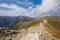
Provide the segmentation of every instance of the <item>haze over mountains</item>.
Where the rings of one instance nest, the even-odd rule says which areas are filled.
[[[25,16],[0,16],[0,27],[9,27],[15,23],[19,21],[27,21],[25,22],[29,21],[33,21],[31,20],[36,19],[31,17]]]

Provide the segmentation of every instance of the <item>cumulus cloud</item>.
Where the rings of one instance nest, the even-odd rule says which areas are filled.
[[[10,8],[16,10],[25,10],[25,9],[14,4],[9,4],[11,5],[5,4],[0,4],[0,7],[5,7]]]
[[[27,2],[30,0],[23,0],[25,1],[20,2],[22,1],[19,1],[16,3],[24,5],[29,7],[29,6],[33,5],[33,2]]]
[[[31,13],[34,9],[33,10],[33,6],[36,6],[34,5],[31,6],[27,9],[23,8],[18,6],[14,4],[10,4],[10,5],[4,3],[0,4],[0,7],[4,7],[9,8],[14,10],[0,10],[0,15],[3,16],[20,16],[18,15],[27,16],[34,17],[36,16],[32,13]]]
[[[36,5],[38,6],[34,9],[36,10],[31,12],[36,12],[36,14],[42,16],[40,15],[44,16],[42,15],[47,16],[52,15],[58,13],[56,14],[60,14],[60,0],[43,0],[41,5]]]
[[[9,5],[7,4],[0,4],[0,7],[5,7],[10,8],[15,10],[3,10],[5,11],[1,10],[0,11],[0,15],[13,15],[11,16],[16,15],[23,15],[35,17],[48,16],[52,15],[53,16],[58,14],[59,17],[60,15],[60,0],[42,0],[42,4],[38,5],[33,5],[31,6],[27,9],[25,9],[14,4]],[[33,3],[30,3],[26,2],[30,5]],[[36,6],[34,9],[33,6]],[[23,4],[25,3],[24,1]],[[20,3],[21,5],[21,2]]]
[[[5,4],[0,4],[0,7],[4,7],[13,9],[15,10],[0,10],[0,15],[4,15],[13,16],[23,15],[29,13],[29,10],[25,9],[14,4],[9,4],[11,5]]]

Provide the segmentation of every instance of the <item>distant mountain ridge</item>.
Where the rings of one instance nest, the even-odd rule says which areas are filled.
[[[0,16],[0,27],[8,27],[15,23],[19,21],[23,21],[21,20],[26,21],[30,21],[34,19],[34,18],[26,16]]]

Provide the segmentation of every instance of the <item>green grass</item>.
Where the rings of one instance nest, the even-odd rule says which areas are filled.
[[[57,30],[60,30],[60,21],[50,21],[52,22],[49,21],[48,23]]]
[[[54,20],[60,20],[60,18],[55,16],[53,17],[46,16],[46,17],[41,18],[28,22],[22,22],[24,21],[20,22],[19,22],[13,25],[10,29],[19,30],[26,28],[24,29],[26,29],[30,27],[35,26],[44,21],[44,19],[47,19],[48,22],[51,26],[50,26],[46,24],[45,25],[47,31],[52,34],[52,36],[59,38],[60,38],[60,21],[51,21]],[[53,28],[50,27],[52,26]]]
[[[30,27],[38,25],[41,21],[42,23],[42,19],[40,20],[41,19],[37,19],[32,21],[27,22],[23,22],[23,20],[21,23],[21,21],[13,25],[12,25],[10,29],[19,30],[26,28],[24,29],[26,29]]]
[[[60,20],[60,18],[59,17],[51,17],[46,19],[48,19],[48,24],[45,24],[46,29],[50,34],[52,34],[52,36],[56,37],[60,39],[60,21],[57,21],[57,20]],[[50,27],[49,25],[51,25]],[[48,25],[49,24],[49,25]],[[52,27],[52,28],[51,27]]]
[[[12,25],[12,29],[19,29],[28,28],[32,26],[35,26],[44,21],[45,18],[48,20],[52,20],[50,19],[55,20],[60,19],[57,17],[51,17],[45,16],[47,17],[40,18],[29,22],[22,22],[24,21],[20,22],[16,23],[17,24]],[[55,26],[54,22],[53,21],[51,25],[54,25]],[[49,22],[50,24],[50,21]],[[59,22],[58,23],[59,25]]]

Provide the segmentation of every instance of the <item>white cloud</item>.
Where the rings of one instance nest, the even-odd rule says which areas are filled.
[[[0,10],[0,15],[3,16],[15,16],[24,15],[32,17],[35,17],[34,13],[30,13],[35,9],[31,9],[34,8],[32,7],[36,5],[33,5],[31,6],[27,9],[25,9],[14,4],[10,4],[10,5],[3,3],[1,5],[0,3],[0,7],[4,7],[13,9],[15,10]]]
[[[33,4],[34,3],[30,2],[24,1],[26,2],[17,2],[18,4],[22,4],[28,6]]]
[[[24,15],[30,12],[28,11],[30,10],[25,9],[14,4],[9,5],[7,4],[0,4],[0,7],[5,7],[10,8],[15,10],[0,10],[0,15],[14,16],[23,15]]]
[[[49,16],[53,14],[54,13],[56,13],[60,15],[60,0],[43,0],[42,3],[43,4],[37,5],[38,6],[33,9],[33,6],[36,6],[34,5],[31,6],[27,9],[25,9],[14,4],[9,5],[7,4],[0,4],[0,7],[6,7],[14,9],[14,10],[9,11],[8,9],[8,11],[6,10],[2,11],[4,10],[0,10],[0,15],[13,15],[11,16],[16,15],[24,15],[29,16],[36,17],[40,15],[40,16],[45,15],[43,16],[49,15]],[[30,3],[29,2],[29,4],[30,4]]]
[[[10,8],[16,10],[22,10],[20,11],[24,10],[25,10],[25,9],[14,4],[9,4],[11,5],[5,4],[0,4],[0,7],[5,7]]]
[[[36,5],[32,5],[27,9],[34,9],[32,8]]]
[[[43,4],[37,5],[38,6],[34,9],[36,10],[31,12],[36,12],[35,16],[37,13],[37,17],[38,15],[42,15],[44,12],[48,17],[47,13],[50,14],[49,12],[51,12],[51,11],[58,14],[59,13],[60,15],[60,6],[59,6],[60,4],[60,0],[43,0],[42,3]],[[52,14],[53,14],[53,13],[52,12]]]
[[[39,6],[41,11],[46,12],[52,9],[55,5],[55,0],[43,0],[42,5]]]
[[[56,4],[58,3],[56,1],[58,0],[43,0],[42,4],[40,5],[39,6],[40,10],[38,11],[45,12],[43,13],[48,12],[53,9],[57,6]]]

